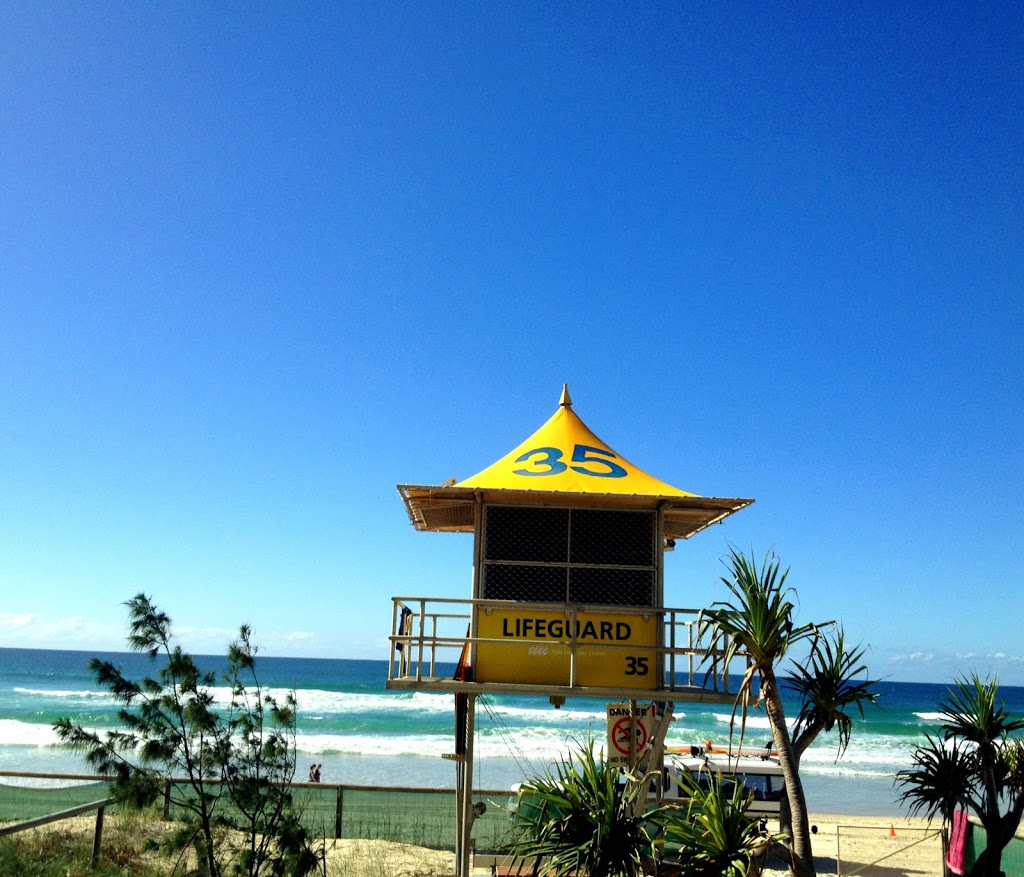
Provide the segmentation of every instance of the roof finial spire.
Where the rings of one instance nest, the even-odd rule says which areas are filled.
[[[567,383],[563,383],[563,387],[558,406],[570,408],[572,407],[572,401],[568,389]]]

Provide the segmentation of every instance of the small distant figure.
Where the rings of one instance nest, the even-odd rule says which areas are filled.
[[[322,764],[316,764],[314,772],[314,777],[313,781],[318,783],[321,782],[321,774]]]
[[[319,782],[319,776],[316,764],[311,764],[309,772],[309,782]]]

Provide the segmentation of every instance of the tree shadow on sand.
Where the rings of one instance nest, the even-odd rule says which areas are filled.
[[[875,864],[854,860],[843,860],[843,874],[861,877],[920,877],[933,877],[936,870],[911,866],[887,865],[883,862]],[[838,875],[838,864],[835,856],[815,856],[813,860],[816,874],[820,877],[830,877],[830,875]],[[763,877],[779,877],[790,874],[788,864],[782,859],[772,855],[768,861]]]

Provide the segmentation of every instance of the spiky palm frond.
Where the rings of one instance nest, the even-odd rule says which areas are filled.
[[[923,814],[930,818],[938,815],[947,823],[952,821],[954,809],[967,807],[971,804],[976,786],[976,756],[973,748],[954,738],[944,742],[926,735],[926,745],[919,747],[914,754],[912,767],[897,774],[896,783],[904,788],[899,797],[900,801],[908,804],[910,815]]]
[[[731,547],[729,556],[724,562],[731,574],[720,579],[734,597],[731,601],[718,601],[702,613],[701,632],[710,631],[712,649],[724,644],[726,662],[745,653],[754,665],[769,665],[786,654],[792,645],[815,635],[824,625],[810,623],[797,626],[794,619],[795,605],[791,597],[794,592],[784,584],[790,570],[781,571],[781,562],[771,550],[759,566],[755,558],[749,558]]]
[[[865,651],[863,646],[847,647],[844,629],[840,626],[815,638],[809,655],[804,663],[793,662],[793,673],[785,679],[787,686],[801,697],[801,708],[793,730],[794,744],[801,753],[822,732],[831,732],[834,728],[838,730],[837,760],[843,755],[848,746],[854,725],[854,709],[863,718],[865,705],[876,703],[878,694],[872,690],[873,682],[867,678],[867,667],[862,662]]]
[[[954,686],[948,690],[946,698],[940,705],[943,721],[941,728],[946,737],[958,737],[982,747],[987,747],[1002,741],[1008,734],[1024,728],[1024,718],[1013,718],[1007,711],[1004,703],[998,700],[998,679],[983,681],[976,673],[968,677],[958,677],[954,682]]]

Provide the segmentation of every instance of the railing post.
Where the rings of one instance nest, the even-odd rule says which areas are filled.
[[[396,663],[397,664],[398,675],[402,676],[402,668],[401,663],[404,652],[402,643],[396,641],[397,648],[392,647],[389,656],[388,662],[389,666],[388,675],[388,679],[391,680],[395,678]],[[393,598],[391,630],[401,635],[403,632],[399,619],[401,618],[399,600]]]
[[[422,598],[420,602],[419,623],[418,627],[419,633],[419,639],[417,651],[417,663],[416,682],[422,681],[422,675],[424,656],[424,637],[426,630],[425,626],[426,614],[426,601]]]
[[[574,688],[576,685],[576,654],[578,623],[578,607],[572,606],[569,613],[571,635],[569,644],[570,650],[569,687]]]
[[[170,820],[171,788],[171,780],[169,779],[165,781],[164,788],[163,818],[166,822]]]
[[[688,685],[694,685],[694,650],[696,646],[694,638],[694,627],[692,623],[687,623],[688,655],[687,654],[688,664]]]
[[[92,859],[92,866],[94,869],[97,865],[101,846],[104,820],[105,806],[100,806],[97,810]]]
[[[668,664],[669,682],[668,689],[675,692],[676,686],[676,652],[677,644],[676,615],[674,611],[671,611],[668,616],[669,646],[670,650]]]
[[[334,835],[335,839],[341,839],[342,835],[342,825],[343,803],[344,791],[342,786],[338,786],[337,791]]]
[[[433,679],[436,675],[437,646],[438,626],[438,620],[436,615],[432,615],[431,641],[429,675]]]

